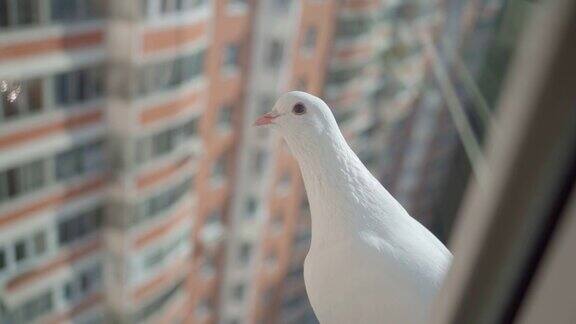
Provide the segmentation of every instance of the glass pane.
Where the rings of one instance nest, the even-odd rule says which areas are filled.
[[[55,88],[55,96],[56,103],[60,105],[64,105],[69,104],[72,100],[71,85],[70,74],[64,73],[56,76],[54,84]]]
[[[26,83],[28,99],[28,112],[38,112],[42,109],[44,104],[43,101],[43,96],[42,79],[33,79],[35,80],[30,80]]]
[[[69,302],[74,300],[75,299],[74,294],[74,290],[73,283],[69,282],[67,282],[64,286],[64,293],[65,299]]]
[[[47,246],[45,245],[47,244],[46,239],[46,233],[43,231],[36,233],[34,237],[34,244],[35,254],[38,256],[44,254],[46,251]]]
[[[77,76],[76,81],[77,83],[75,88],[76,90],[75,98],[80,101],[85,101],[88,96],[89,88],[88,71],[86,70],[81,70],[77,72]]]
[[[18,180],[18,169],[10,169],[6,171],[5,172],[5,185],[7,189],[7,193],[9,197],[15,197],[21,193],[21,190],[19,189]]]
[[[55,164],[56,170],[56,176],[58,180],[65,180],[72,177],[77,175],[82,172],[82,158],[81,154],[82,152],[77,149],[73,149],[68,151],[61,153],[57,155]]]
[[[20,181],[20,189],[23,193],[30,192],[43,186],[45,182],[44,169],[44,161],[40,160],[41,161],[35,161],[31,163],[20,168],[20,175],[19,173]]]
[[[51,8],[52,20],[60,22],[70,22],[75,20],[79,18],[79,12],[80,14],[79,6],[82,1],[74,0],[51,0]]]
[[[70,237],[69,222],[65,221],[64,222],[60,222],[58,225],[58,238],[60,245],[62,245],[69,241]]]
[[[87,145],[84,149],[83,160],[83,168],[84,172],[92,172],[97,171],[102,169],[104,165],[104,158],[103,143],[98,142],[98,143],[91,144]]]
[[[8,88],[8,90],[0,93],[2,103],[1,103],[3,119],[10,119],[19,116],[21,113],[20,108],[22,99],[19,96],[14,98],[14,89]]]
[[[7,4],[9,0],[0,0],[0,28],[4,28],[9,26],[9,18],[8,6]]]
[[[224,59],[223,64],[225,68],[236,68],[239,63],[239,61],[240,49],[238,44],[228,44],[225,49],[224,55]]]
[[[0,247],[0,272],[1,272],[7,268],[7,257],[5,249],[2,247]]]
[[[16,18],[17,24],[22,25],[26,25],[36,23],[38,22],[38,9],[36,0],[19,0],[15,1],[16,7]]]
[[[88,18],[100,18],[104,16],[107,11],[107,9],[108,1],[112,1],[110,0],[85,0],[85,16]]]
[[[27,258],[27,254],[26,243],[24,240],[19,240],[21,241],[17,241],[14,245],[14,251],[15,259],[17,262],[21,262],[25,260]]]
[[[282,59],[283,53],[283,45],[280,41],[276,40],[272,40],[274,41],[271,41],[268,48],[267,63],[271,68],[276,68],[280,63]]]

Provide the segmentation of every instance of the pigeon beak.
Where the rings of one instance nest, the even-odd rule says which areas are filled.
[[[261,116],[254,122],[253,126],[259,126],[273,124],[273,120],[279,116],[274,114],[270,112]]]

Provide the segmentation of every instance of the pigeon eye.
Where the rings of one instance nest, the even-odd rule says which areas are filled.
[[[306,113],[306,108],[302,103],[298,103],[294,105],[292,109],[292,112],[297,115],[301,115],[305,113]]]

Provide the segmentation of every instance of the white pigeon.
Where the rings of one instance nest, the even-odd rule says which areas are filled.
[[[322,324],[365,324],[378,323],[401,324],[425,323],[429,320],[431,303],[451,263],[452,256],[448,249],[429,231],[407,213],[404,209],[371,174],[347,144],[328,106],[320,99],[307,93],[295,91],[282,95],[271,111],[258,118],[254,125],[271,125],[285,140],[299,164],[310,204],[312,228],[311,246],[304,265],[304,275],[307,292],[315,314]]]

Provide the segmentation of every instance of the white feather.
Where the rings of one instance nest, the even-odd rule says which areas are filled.
[[[312,233],[311,246],[305,261],[304,272],[306,287],[312,307],[322,324],[342,323],[400,323],[404,324],[425,323],[429,315],[431,303],[451,262],[452,255],[438,239],[407,212],[370,173],[346,143],[328,106],[320,99],[303,92],[290,92],[280,98],[271,113],[274,126],[284,138],[299,163],[310,205],[312,220]],[[296,103],[303,103],[307,111],[303,114],[293,114],[292,109]]]

